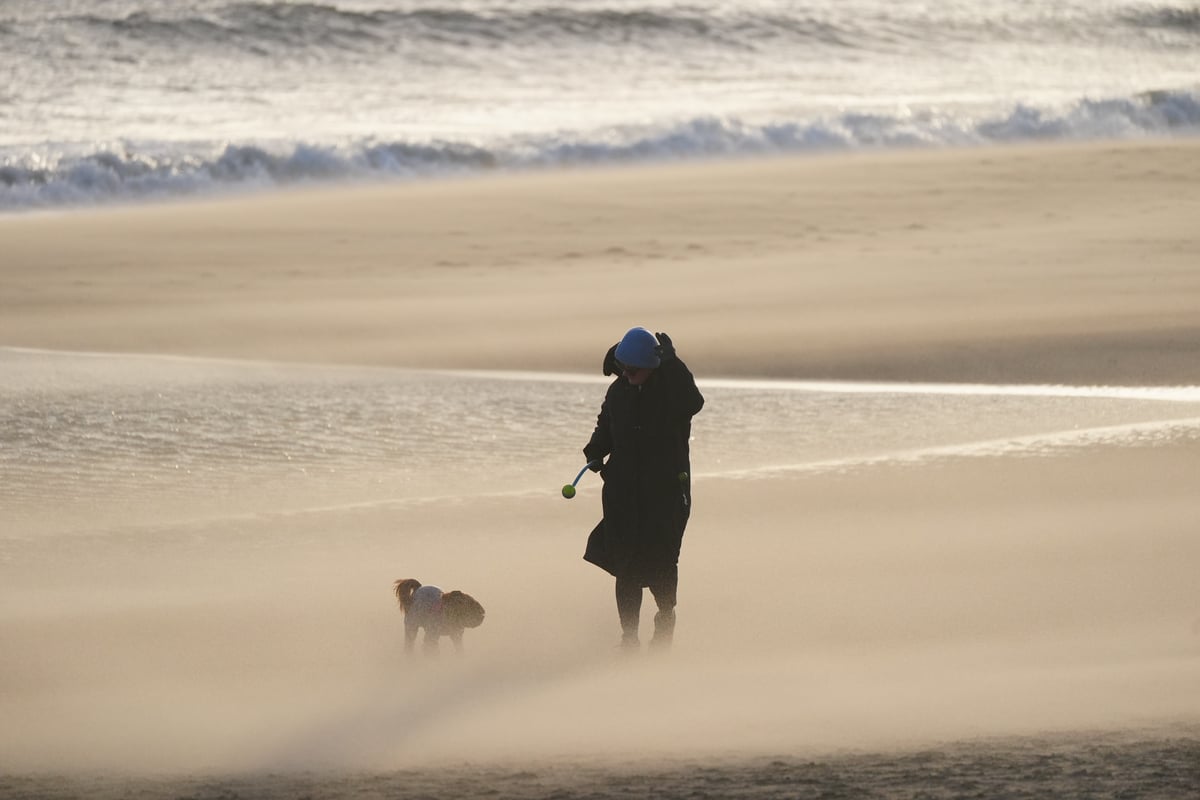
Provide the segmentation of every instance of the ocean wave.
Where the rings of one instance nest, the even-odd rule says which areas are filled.
[[[87,41],[119,41],[126,47],[132,42],[158,50],[180,48],[237,52],[253,56],[386,53],[390,58],[414,50],[455,50],[608,45],[660,47],[668,39],[692,45],[699,43],[750,50],[774,42],[850,45],[856,33],[835,18],[765,11],[709,9],[691,6],[631,9],[561,5],[508,5],[469,7],[438,6],[360,10],[316,3],[260,2],[222,4],[180,9],[162,7],[104,14],[96,12],[58,16],[38,27],[37,37],[83,38]],[[23,35],[0,18],[0,35]]]
[[[267,58],[309,52],[361,51],[380,41],[387,33],[385,15],[349,12],[328,6],[282,3],[246,3],[221,6],[198,12],[185,9],[183,14],[168,10],[136,10],[123,15],[105,16],[96,13],[58,18],[51,30],[62,36],[82,35],[86,41],[119,41],[123,51],[135,43],[151,50],[168,51],[180,48],[210,54],[226,51]]]
[[[497,167],[496,156],[485,149],[455,143],[413,144],[407,143],[359,144],[343,148],[302,143],[271,147],[263,145],[226,145],[209,155],[181,152],[174,146],[155,153],[127,142],[92,152],[60,157],[47,165],[42,158],[0,164],[0,210],[84,205],[126,200],[150,199],[211,193],[222,188],[264,188],[308,182],[333,181],[374,176],[417,177]]]
[[[1157,135],[1195,135],[1200,132],[1200,92],[1162,90],[1121,98],[1079,101],[1063,109],[1019,104],[1003,115],[979,118],[932,110],[890,114],[847,113],[827,118],[751,122],[737,117],[701,116],[658,127],[623,126],[597,131],[513,138],[485,146],[453,141],[425,142],[358,140],[333,144],[304,142],[244,143],[112,143],[68,154],[0,153],[0,211],[75,206],[336,181],[422,178],[495,170],[646,162],[873,148],[952,147],[1041,140],[1115,139]]]
[[[1160,6],[1128,12],[1121,17],[1126,24],[1138,28],[1153,29],[1185,34],[1191,36],[1200,36],[1200,7],[1185,8],[1174,6]]]
[[[437,51],[445,55],[472,50],[616,47],[654,49],[668,45],[754,51],[778,47],[816,46],[843,49],[890,50],[953,43],[1120,41],[1158,28],[1191,34],[1200,30],[1200,11],[1167,5],[1114,13],[1070,3],[1049,8],[1008,9],[983,5],[867,4],[850,9],[789,3],[621,5],[528,2],[350,7],[339,4],[276,2],[217,2],[139,7],[114,4],[106,15],[104,7],[45,17],[32,34],[0,17],[0,37],[20,36],[115,44],[121,52],[134,43],[160,52],[186,47],[208,53],[230,51],[253,57],[366,55],[400,59],[415,52]]]

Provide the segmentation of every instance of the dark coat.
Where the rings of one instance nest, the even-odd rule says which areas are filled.
[[[622,374],[609,387],[593,433],[583,452],[589,462],[607,456],[608,460],[601,472],[603,517],[588,538],[584,559],[619,578],[649,585],[656,577],[677,564],[691,505],[689,442],[692,416],[700,411],[705,402],[684,362],[675,357],[663,362],[640,387],[630,385]]]

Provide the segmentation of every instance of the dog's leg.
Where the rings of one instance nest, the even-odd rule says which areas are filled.
[[[425,656],[433,657],[437,656],[439,652],[439,635],[436,631],[431,631],[429,627],[426,627],[423,642],[423,648]]]
[[[452,629],[448,634],[455,648],[456,653],[461,655],[463,652],[463,629]]]
[[[410,622],[406,617],[405,624],[405,652],[410,653],[413,651],[419,630],[419,625]]]

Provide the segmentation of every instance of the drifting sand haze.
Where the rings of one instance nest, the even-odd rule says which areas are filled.
[[[595,370],[596,352],[633,320],[673,332],[700,374],[1101,383],[1189,383],[1195,376],[1200,278],[1195,220],[1200,218],[1200,146],[1191,141],[853,155],[491,177],[411,185],[304,191],[219,201],[11,218],[0,223],[0,340],[6,344],[84,350],[140,351],[416,366]]]
[[[695,450],[696,508],[683,551],[679,638],[670,659],[616,662],[611,579],[579,558],[599,508],[594,483],[573,502],[528,495],[240,517],[185,529],[184,545],[152,549],[134,535],[37,545],[0,567],[0,748],[10,769],[221,770],[406,765],[488,758],[699,756],[706,753],[805,753],[997,734],[1200,721],[1195,444],[1078,450],[1043,459],[993,458],[743,480],[715,473],[701,437]],[[830,157],[494,177],[417,185],[340,189],[0,220],[0,345],[412,366],[597,371],[603,350],[632,322],[670,331],[701,378],[725,375],[1116,384],[1197,383],[1200,216],[1200,145],[1156,143]],[[489,608],[486,625],[468,633],[466,660],[404,661],[390,581],[410,576],[470,591]],[[587,419],[565,457],[575,458],[589,431]]]
[[[6,583],[1,738],[9,769],[179,772],[419,767],[496,761],[523,764],[566,758],[620,764],[639,759],[826,753],[911,747],[970,738],[1149,726],[1200,721],[1200,642],[1190,627],[1200,613],[1193,580],[1200,547],[1194,533],[1194,446],[1090,453],[1020,462],[998,459],[770,480],[701,479],[683,558],[677,643],[668,658],[619,659],[611,580],[579,558],[597,508],[593,492],[568,505],[552,496],[478,497],[467,502],[338,510],[197,528],[197,544],[183,550],[79,541],[53,558],[25,564]],[[416,570],[451,579],[485,601],[489,619],[467,635],[465,658],[406,659],[389,581]]]

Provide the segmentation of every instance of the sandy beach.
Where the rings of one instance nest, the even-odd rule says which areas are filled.
[[[635,319],[687,342],[697,374],[820,378],[1071,383],[1194,383],[1199,327],[1196,316],[1200,145],[1187,140],[843,155],[487,177],[408,185],[313,190],[216,201],[14,217],[0,221],[0,343],[16,346],[435,367],[595,370],[597,349]]]
[[[812,768],[812,759],[1013,737],[1119,731],[1194,744],[1200,724],[1200,624],[1196,402],[1106,416],[1106,426],[1141,425],[1115,444],[1079,442],[1039,454],[865,459],[840,469],[725,470],[701,414],[693,451],[697,504],[683,549],[679,638],[669,658],[617,664],[611,651],[617,632],[608,577],[579,559],[599,504],[593,485],[565,504],[556,487],[574,474],[592,420],[582,415],[556,462],[526,466],[549,494],[489,491],[486,475],[506,457],[478,445],[452,498],[370,502],[339,488],[311,509],[254,508],[187,516],[154,487],[121,488],[127,518],[109,508],[65,539],[11,534],[0,556],[0,746],[12,796],[29,789],[11,774],[95,771],[141,775],[415,769],[450,762],[462,797],[477,792],[474,764],[510,764],[510,796],[559,796],[585,773],[534,780],[520,768],[585,758],[593,766],[708,758],[787,758],[750,771]],[[415,184],[340,188],[0,219],[0,347],[388,367],[598,374],[603,351],[631,324],[670,332],[697,377],[1149,387],[1200,385],[1200,144],[1182,140],[844,155],[493,176]],[[487,602],[488,623],[469,634],[467,656],[425,664],[403,659],[389,583],[410,573],[460,585]],[[901,789],[870,783],[871,796],[914,796],[930,774],[915,766]],[[1165,797],[1196,775],[1186,764],[1156,773]],[[1027,435],[1071,434],[1072,424],[1038,425],[1043,406],[1030,405]],[[679,784],[664,796],[728,796],[729,786]],[[1038,783],[1038,791],[1072,795],[1070,770]],[[194,784],[162,784],[144,796],[196,795]],[[611,775],[607,787],[586,796],[636,796]],[[792,796],[797,784],[781,781],[753,796]],[[129,524],[139,505],[168,521]],[[457,790],[423,773],[429,796]],[[603,383],[579,390],[599,404]],[[868,774],[839,760],[839,774]],[[9,496],[9,509],[38,501]]]

